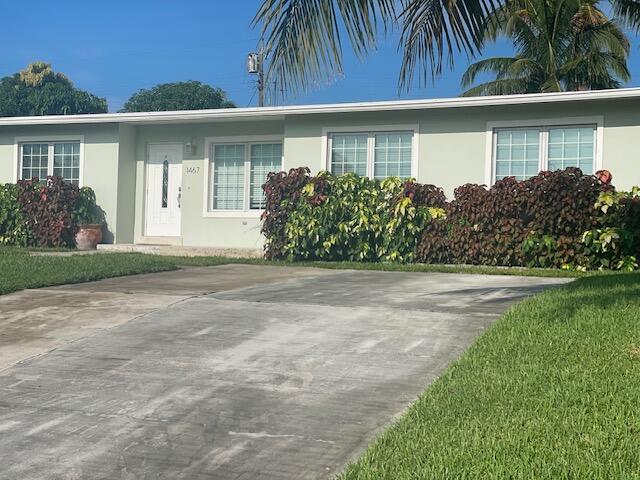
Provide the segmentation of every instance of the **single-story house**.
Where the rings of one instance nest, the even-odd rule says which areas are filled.
[[[441,186],[450,197],[455,187],[467,183],[492,184],[496,179],[511,175],[521,180],[542,170],[577,166],[589,174],[603,168],[612,171],[616,187],[626,189],[640,182],[640,87],[616,90],[465,98],[167,112],[98,114],[0,118],[0,183],[55,174],[95,190],[98,202],[107,215],[107,241],[124,244],[144,243],[231,248],[257,248],[262,242],[259,217],[264,204],[261,188],[268,172],[306,165],[314,172],[326,169],[336,173],[353,172],[379,178],[392,175],[415,178],[420,182]]]

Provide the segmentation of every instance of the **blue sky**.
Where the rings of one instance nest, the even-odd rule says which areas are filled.
[[[260,0],[153,0],[112,0],[100,2],[73,0],[32,0],[28,2],[4,2],[3,16],[12,20],[4,23],[0,33],[0,76],[12,74],[34,60],[42,60],[53,64],[55,69],[68,75],[78,87],[107,98],[111,111],[116,111],[134,91],[165,82],[187,80],[199,80],[223,88],[238,106],[247,106],[255,103],[253,79],[245,72],[245,55],[256,47],[259,32],[250,29],[250,22],[259,4]],[[320,103],[396,99],[400,56],[397,51],[397,37],[393,36],[380,44],[380,50],[361,63],[345,48],[345,74],[343,79],[301,95],[287,98],[287,103]],[[447,71],[433,83],[421,88],[415,87],[400,98],[427,98],[456,96],[461,92],[459,80],[468,62],[465,56],[457,58],[455,71]],[[635,38],[630,63],[633,74],[640,71],[640,48]],[[485,55],[508,54],[511,47],[504,42],[485,51]],[[635,75],[630,85],[640,85],[640,75]]]

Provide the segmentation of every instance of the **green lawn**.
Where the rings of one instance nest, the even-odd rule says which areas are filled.
[[[27,288],[34,288],[71,283],[78,283],[112,277],[177,269],[181,265],[195,264],[212,265],[228,263],[228,259],[216,257],[209,257],[205,259],[180,259],[140,254],[105,254],[58,256],[32,256],[25,250],[9,248],[0,248],[0,295]]]
[[[359,460],[347,468],[340,478],[344,480],[491,479],[517,478],[536,479],[640,479],[640,273],[587,277],[529,299],[510,310],[431,386],[402,417],[376,440]]]
[[[261,259],[241,259],[218,257],[174,257],[150,255],[135,253],[118,253],[64,256],[45,255],[41,256],[34,256],[24,249],[0,247],[0,295],[27,288],[34,288],[71,283],[78,283],[112,277],[177,269],[183,266],[209,266],[234,263],[290,266],[300,266],[339,269],[355,269],[424,272],[455,272],[541,276],[578,276],[578,272],[538,269],[510,269],[486,267],[461,267],[434,265],[365,264],[350,262],[274,262]]]

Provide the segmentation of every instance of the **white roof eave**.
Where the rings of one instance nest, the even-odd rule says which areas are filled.
[[[67,124],[123,123],[132,124],[179,123],[193,123],[217,121],[283,120],[285,116],[342,113],[372,112],[455,108],[552,103],[599,100],[630,99],[640,97],[640,88],[626,88],[624,89],[534,94],[474,97],[462,97],[424,100],[409,100],[292,106],[236,108],[226,109],[158,112],[89,114],[18,117],[0,117],[0,126],[27,125]]]

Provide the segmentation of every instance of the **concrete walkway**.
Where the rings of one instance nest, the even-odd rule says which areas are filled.
[[[363,272],[233,265],[106,280],[92,283],[22,292],[0,297],[0,479],[300,479],[333,478],[349,460],[363,451],[369,441],[411,402],[455,358],[513,302],[565,280],[464,275]]]

